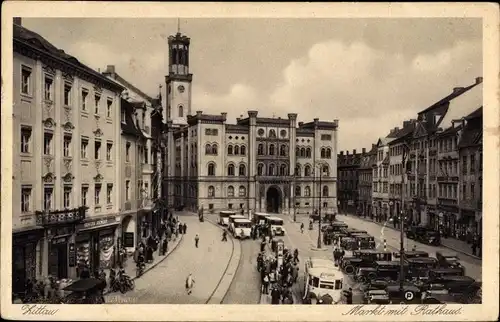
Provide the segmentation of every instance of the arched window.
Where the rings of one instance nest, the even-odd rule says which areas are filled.
[[[233,164],[229,164],[227,170],[227,175],[230,176],[234,176],[235,174],[235,169]]]
[[[300,186],[296,186],[295,189],[295,196],[301,196],[301,188]]]
[[[328,197],[329,193],[329,189],[328,186],[324,186],[322,190],[322,196],[324,197]]]
[[[215,176],[215,164],[213,163],[209,163],[208,166],[208,176]]]
[[[299,157],[300,155],[300,148],[298,147],[296,147],[295,151],[296,157]]]
[[[215,197],[215,190],[214,186],[209,186],[208,189],[208,197],[211,198]]]
[[[329,159],[331,158],[331,150],[332,149],[328,148],[326,150],[326,158]]]
[[[311,169],[310,165],[306,165],[304,171],[304,176],[308,177],[311,176]]]
[[[183,117],[183,107],[184,106],[180,105],[178,107],[178,117]]]
[[[233,153],[233,146],[231,145],[230,144],[227,148],[227,153],[228,155],[232,155]]]
[[[257,175],[262,176],[264,173],[264,165],[262,164],[258,164],[257,171]]]
[[[325,148],[322,148],[321,151],[321,158],[326,158],[326,153]]]
[[[322,174],[320,175],[325,176],[330,176],[329,167],[328,165],[323,165],[322,168]]]
[[[228,197],[234,197],[234,188],[233,186],[229,186],[227,192]]]
[[[276,138],[276,134],[275,130],[271,129],[269,132],[269,137],[272,138]]]
[[[300,157],[305,157],[306,156],[306,152],[305,148],[301,148],[300,151]]]
[[[307,148],[306,151],[306,158],[311,158],[311,148]]]
[[[264,146],[263,144],[259,144],[258,147],[258,155],[264,155]]]
[[[287,168],[288,167],[284,164],[281,164],[280,167],[280,176],[286,176]]]
[[[306,197],[310,197],[311,191],[310,192],[310,187],[308,186],[306,186],[304,190],[304,194]]]
[[[280,148],[280,156],[286,156],[286,147],[285,145],[281,145]]]
[[[275,148],[274,144],[271,144],[269,147],[269,155],[274,155],[275,153]]]
[[[246,188],[244,186],[240,186],[239,189],[239,197],[245,197],[246,195]]]
[[[246,155],[246,146],[242,145],[240,148],[240,154],[242,155]]]
[[[239,155],[240,149],[239,151],[239,147],[240,146],[236,145],[234,147],[234,155]]]
[[[295,168],[295,175],[299,177],[301,176],[301,166],[297,164]]]
[[[275,166],[274,164],[270,164],[268,168],[268,175],[271,176],[275,175]]]
[[[217,155],[218,153],[218,148],[216,144],[213,144],[212,147],[212,153],[213,155]]]
[[[239,167],[239,176],[246,176],[246,168],[244,164],[240,164]]]
[[[210,155],[212,151],[211,146],[210,144],[206,144],[205,149],[205,154]]]

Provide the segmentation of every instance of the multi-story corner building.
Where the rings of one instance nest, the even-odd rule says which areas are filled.
[[[415,128],[416,120],[403,121],[403,128],[394,128],[389,135],[395,138],[388,143],[389,147],[389,215],[393,220],[394,225],[399,224],[400,215],[403,208],[402,201],[403,193],[407,193],[407,191],[402,191],[406,184],[403,180],[404,176],[403,169],[403,156],[404,150],[411,140],[412,135]]]
[[[396,128],[390,131],[388,136],[379,139],[376,145],[377,147],[377,152],[376,163],[373,169],[373,197],[372,204],[375,216],[377,221],[384,222],[389,219],[389,207],[390,209],[389,190],[389,143],[396,138]]]
[[[459,190],[461,194],[459,205],[459,216],[455,227],[448,226],[451,234],[460,239],[470,241],[473,235],[478,235],[480,240],[482,235],[482,172],[483,168],[482,141],[483,116],[482,106],[461,120],[463,130],[460,136],[458,144],[459,154],[459,160],[461,160],[459,175],[460,180],[459,185]]]
[[[169,153],[166,164],[165,191],[169,205],[195,210],[202,207],[211,211],[234,209],[274,212],[288,212],[295,205],[296,211],[310,213],[321,206],[324,211],[337,212],[336,190],[337,154],[337,137],[338,121],[327,122],[316,119],[308,123],[297,122],[297,114],[289,113],[287,119],[257,117],[257,111],[248,111],[248,118],[238,119],[236,124],[228,124],[224,112],[219,115],[206,115],[201,110],[191,115],[191,94],[192,76],[189,72],[189,54],[190,38],[179,33],[169,38],[169,73],[166,77],[166,117]]]
[[[337,194],[339,201],[339,211],[341,212],[354,214],[358,212],[358,194],[359,172],[362,156],[366,152],[363,148],[363,154],[357,153],[354,149],[351,155],[348,150],[344,155],[344,150],[337,156],[338,160],[338,166],[337,170],[338,178],[338,189]]]
[[[417,124],[413,136],[409,154],[410,166],[408,178],[410,192],[407,196],[407,204],[411,222],[418,224],[429,225],[429,214],[434,214],[438,212],[436,202],[436,198],[429,198],[430,193],[438,186],[437,176],[431,175],[431,169],[435,169],[440,166],[436,160],[436,151],[437,137],[441,131],[442,126],[449,127],[453,119],[468,114],[466,111],[482,104],[482,78],[478,77],[472,85],[465,87],[457,87],[453,89],[453,92],[424,110],[418,113]]]
[[[123,203],[122,212],[122,228],[124,232],[128,232],[127,237],[122,239],[127,241],[127,247],[133,247],[142,238],[147,238],[159,228],[160,214],[152,211],[156,198],[153,185],[157,185],[157,170],[156,166],[157,156],[153,150],[154,140],[152,134],[152,114],[158,114],[153,105],[155,100],[136,87],[117,73],[114,65],[108,65],[103,74],[126,88],[123,94],[125,105],[122,109],[122,135],[127,136],[123,141],[122,158],[123,173],[125,177],[122,184]],[[134,245],[130,245],[131,241],[131,231],[138,237]]]
[[[77,276],[77,268],[87,264],[91,269],[111,267],[114,257],[115,231],[120,222],[119,216],[120,200],[117,191],[120,184],[119,151],[120,133],[120,94],[124,88],[120,85],[79,62],[76,58],[55,47],[41,36],[21,26],[21,22],[18,17],[14,23],[13,40],[14,58],[13,62],[14,100],[14,156],[13,165],[16,170],[13,179],[13,288],[15,292],[22,290],[26,279],[38,278],[49,274],[60,278]]]
[[[366,152],[366,149],[364,147],[362,150],[360,165],[358,169],[358,206],[360,215],[367,217],[373,218],[372,207],[372,195],[373,187],[372,189],[373,179],[373,165],[376,161],[377,149],[375,144],[372,144],[370,151]]]

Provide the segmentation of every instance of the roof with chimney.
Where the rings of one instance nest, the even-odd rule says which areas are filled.
[[[98,72],[82,63],[77,59],[75,57],[68,54],[63,50],[56,47],[40,35],[18,24],[13,24],[13,31],[14,51],[18,53],[19,48],[15,45],[21,45],[30,50],[30,53],[38,52],[46,55],[56,61],[81,72],[85,73],[86,75],[102,82],[116,90],[123,90],[123,87],[119,84],[108,78],[102,75]],[[23,52],[20,54],[30,54],[27,52]]]
[[[337,167],[340,168],[344,168],[348,167],[351,168],[359,167],[361,163],[362,158],[362,154],[360,153],[355,153],[350,154],[347,150],[345,155],[343,150],[341,153],[337,155]]]
[[[480,145],[482,145],[482,135],[483,137],[482,120],[483,117],[482,112],[482,107],[481,107],[464,118],[466,120],[465,125],[458,143],[458,148],[465,148]]]

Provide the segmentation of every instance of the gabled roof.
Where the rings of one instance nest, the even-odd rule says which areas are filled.
[[[466,87],[457,87],[452,93],[433,104],[427,108],[419,112],[418,114],[423,114],[433,110],[433,109],[437,108],[447,102],[448,102],[465,93],[474,87],[482,82],[482,79],[477,79],[476,83]]]
[[[468,147],[482,144],[482,137],[483,133],[482,126],[482,107],[481,107],[464,118],[467,120],[467,121],[458,143],[458,148],[464,148]]]
[[[144,136],[142,132],[137,126],[134,121],[132,115],[134,112],[134,108],[132,104],[126,100],[122,98],[121,101],[121,109],[125,111],[125,123],[121,122],[121,129],[123,134],[126,134],[142,138],[144,138]]]

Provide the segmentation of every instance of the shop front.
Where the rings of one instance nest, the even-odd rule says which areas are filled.
[[[101,269],[108,269],[115,266],[115,251],[116,229],[120,222],[120,216],[111,216],[96,218],[92,218],[87,221],[77,225],[76,230],[75,244],[76,256],[77,275],[79,276],[83,267],[87,266],[92,273]]]
[[[153,220],[152,219],[152,212],[148,210],[139,210],[137,214],[137,219],[136,224],[137,222],[138,241],[145,240],[152,234],[152,225]]]
[[[25,291],[25,284],[28,279],[33,281],[37,276],[37,245],[43,237],[43,229],[37,229],[26,231],[13,234],[12,247],[12,292],[17,294]],[[39,266],[42,263],[38,263]]]

